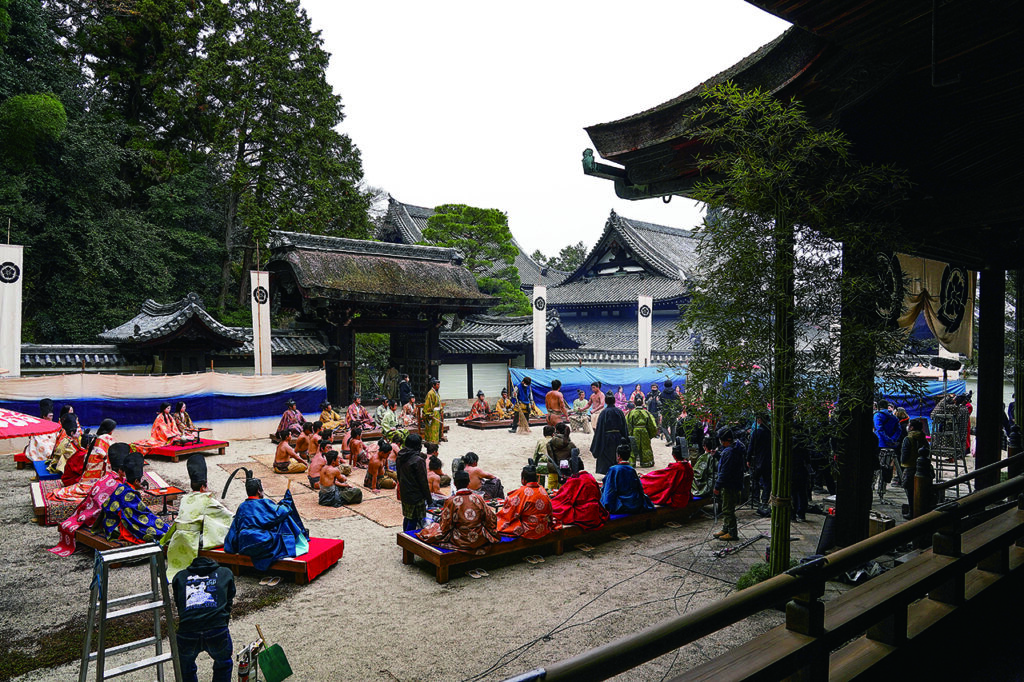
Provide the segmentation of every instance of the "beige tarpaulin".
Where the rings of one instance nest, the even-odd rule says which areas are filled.
[[[897,254],[904,286],[903,311],[897,322],[902,328],[911,328],[919,315],[923,313],[928,326],[943,347],[950,351],[971,357],[973,346],[973,329],[976,283],[976,273],[965,268],[941,262],[902,254]]]

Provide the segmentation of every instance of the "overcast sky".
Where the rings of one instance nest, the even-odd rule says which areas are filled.
[[[674,98],[756,50],[784,31],[788,24],[740,0],[524,1],[515,3],[463,2],[301,0],[332,57],[328,78],[345,104],[346,119],[342,127],[361,150],[366,182],[389,191],[398,201],[430,207],[444,203],[462,203],[506,211],[513,233],[528,253],[538,248],[548,256],[579,240],[593,246],[611,209],[625,216],[689,230],[701,220],[695,203],[676,197],[667,205],[658,199],[632,202],[616,199],[612,182],[582,175],[582,150],[592,146],[583,126],[619,119]]]

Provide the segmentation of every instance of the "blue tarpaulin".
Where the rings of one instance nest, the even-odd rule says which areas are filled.
[[[577,398],[577,390],[582,389],[586,397],[591,396],[590,384],[598,380],[602,385],[602,391],[615,393],[620,385],[628,399],[637,384],[641,385],[643,392],[648,394],[651,384],[658,384],[659,389],[664,391],[664,380],[671,380],[676,390],[682,390],[685,385],[685,374],[683,370],[661,367],[614,369],[605,369],[581,367],[549,370],[536,370],[516,368],[509,369],[514,387],[519,384],[528,375],[532,381],[532,389],[536,404],[544,412],[544,395],[550,390],[552,381],[557,379],[562,382],[561,391],[569,405]]]
[[[893,407],[903,407],[911,417],[929,417],[935,406],[940,399],[943,391],[943,382],[939,380],[925,380],[920,383],[919,389],[922,395],[918,397],[909,385],[905,390],[897,392],[890,389],[886,391],[881,390],[880,381],[876,380],[883,398],[887,400]],[[963,379],[947,382],[947,392],[959,395],[966,393],[966,383]]]

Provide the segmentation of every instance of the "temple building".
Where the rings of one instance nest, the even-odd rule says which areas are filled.
[[[696,241],[690,231],[628,219],[612,211],[602,233],[581,267],[570,273],[540,267],[519,248],[515,263],[524,291],[530,292],[536,284],[547,286],[548,324],[548,366],[553,368],[585,365],[596,367],[634,367],[638,365],[638,295],[652,296],[652,364],[657,365],[685,365],[692,347],[689,335],[678,332],[682,306],[686,305],[696,259]],[[533,338],[531,318],[478,316],[449,320],[441,334],[442,360],[442,390],[455,398],[465,385],[467,398],[479,388],[489,394],[499,365],[534,366],[529,344],[510,344],[509,339]],[[381,240],[406,244],[422,241],[422,230],[433,209],[403,204],[391,197],[386,218],[377,235]]]

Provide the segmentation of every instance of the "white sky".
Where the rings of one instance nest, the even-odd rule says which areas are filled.
[[[506,211],[513,233],[528,254],[537,248],[551,256],[567,244],[583,240],[590,248],[599,236],[611,209],[627,217],[689,229],[701,221],[696,203],[676,197],[667,205],[660,200],[627,201],[616,199],[612,182],[583,175],[581,161],[583,149],[593,146],[583,126],[614,120],[667,101],[732,65],[781,33],[788,24],[740,0],[527,1],[501,4],[479,1],[301,0],[332,57],[328,78],[345,105],[346,119],[341,127],[361,150],[366,182],[390,192],[398,201],[430,207],[445,203],[461,203]]]

